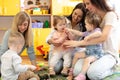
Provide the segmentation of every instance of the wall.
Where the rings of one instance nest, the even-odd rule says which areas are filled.
[[[48,48],[49,51],[49,45],[46,43],[46,39],[50,32],[51,32],[51,28],[33,28],[32,31],[33,29],[34,42],[34,46],[35,54],[37,55],[41,55],[40,51],[36,49],[38,48],[36,47],[43,45],[45,47],[43,48]],[[21,54],[24,56],[27,55],[26,52],[26,50],[23,50],[25,51]]]
[[[53,1],[52,2],[52,14],[55,15],[69,15],[69,12],[70,14],[72,10],[75,6],[77,4],[83,1],[81,0],[55,0]]]

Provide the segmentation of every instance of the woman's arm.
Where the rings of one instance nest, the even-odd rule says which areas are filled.
[[[102,33],[103,34],[99,37],[88,41],[83,40],[79,41],[68,41],[64,42],[64,46],[69,47],[75,47],[84,46],[96,44],[103,42],[106,40],[109,34],[112,27],[110,26],[112,25],[107,25],[105,26],[104,27]]]
[[[31,46],[27,48],[27,52],[31,62],[31,64],[36,66],[36,58],[34,50],[34,48],[35,47]]]
[[[3,37],[0,50],[0,56],[4,53],[6,53],[4,52],[8,50],[8,43],[7,45],[9,36],[10,33],[10,30],[6,31]]]
[[[65,29],[66,33],[73,33],[75,35],[79,36],[83,36],[83,32],[80,32],[80,31],[67,28]]]

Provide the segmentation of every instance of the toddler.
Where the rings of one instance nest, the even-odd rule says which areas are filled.
[[[62,44],[63,44],[65,40],[70,40],[74,38],[72,34],[72,33],[66,31],[66,23],[67,25],[65,18],[66,17],[59,16],[55,16],[54,18],[53,25],[55,30],[51,38],[52,41],[58,44],[54,44],[54,47],[52,52],[53,52],[51,57],[49,61],[50,63],[49,62],[50,66],[49,64],[49,70],[50,76],[54,76],[55,74],[54,67],[61,58],[65,59],[64,60],[63,67],[63,69],[61,73],[62,75],[67,76],[68,74],[68,70],[71,64],[71,50],[73,49],[68,48],[70,49],[65,48]]]
[[[24,65],[20,63],[22,63],[22,59],[21,58],[18,54],[21,50],[23,47],[25,43],[25,42],[24,38],[22,34],[18,32],[14,33],[10,33],[10,35],[8,41],[8,45],[9,49],[1,56],[1,63],[2,61],[1,68],[2,80],[26,80],[30,79],[35,80],[40,80],[38,76],[33,72],[36,68],[35,66],[31,65]]]

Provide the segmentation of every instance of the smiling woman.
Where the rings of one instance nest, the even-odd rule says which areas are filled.
[[[118,49],[119,51],[119,45],[120,37],[118,35],[120,31],[119,24],[119,22],[117,14],[107,5],[106,0],[84,0],[84,3],[87,9],[91,12],[97,14],[102,18],[102,23],[101,21],[100,28],[102,29],[102,33],[101,37],[94,39],[93,39],[89,41],[82,40],[80,41],[67,41],[65,44],[66,46],[71,47],[86,46],[96,44],[102,42],[103,44],[103,48],[105,52],[105,55],[99,59],[92,63],[87,72],[88,77],[92,80],[100,80],[112,74],[114,74],[114,69],[113,71],[114,66],[116,66],[119,61],[119,54]],[[75,66],[74,72],[75,72],[77,76],[81,71],[81,66],[83,62],[83,58],[82,60],[81,58]],[[102,68],[103,67],[105,68]]]
[[[11,29],[7,30],[4,35],[1,46],[0,51],[0,55],[4,54],[9,48],[7,42],[8,44],[8,39],[11,32],[14,33],[19,32],[24,36],[25,42],[24,46],[20,52],[19,54],[19,56],[26,47],[27,49],[27,50],[31,63],[31,64],[36,66],[35,53],[34,54],[33,43],[33,38],[32,34],[33,36],[32,32],[31,23],[31,18],[30,17],[26,12],[22,11],[18,13],[17,13],[14,18],[13,21]]]

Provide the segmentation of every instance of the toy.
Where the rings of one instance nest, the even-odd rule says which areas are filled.
[[[40,67],[43,67],[44,65],[44,63],[43,62],[39,62],[37,65]]]
[[[41,45],[37,47],[37,51],[38,49],[39,51],[43,56],[43,58],[47,60],[48,58],[49,46],[45,46]]]
[[[37,71],[41,70],[40,65],[39,67],[37,64],[35,72],[36,71]]]

